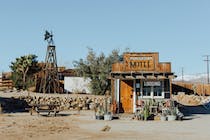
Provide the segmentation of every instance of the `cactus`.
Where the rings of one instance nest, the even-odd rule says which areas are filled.
[[[146,102],[145,104],[143,114],[144,112],[144,119],[146,122],[149,116],[150,116],[149,107],[150,105]]]

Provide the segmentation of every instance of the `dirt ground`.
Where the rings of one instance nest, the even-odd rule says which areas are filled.
[[[195,115],[190,117],[183,121],[166,122],[156,121],[142,121],[132,120],[129,118],[120,119],[111,121],[97,120],[94,119],[94,112],[90,111],[81,111],[79,115],[77,112],[72,111],[70,112],[60,112],[57,117],[53,117],[39,116],[36,114],[30,116],[29,113],[18,113],[0,114],[0,139],[3,140],[43,140],[65,140],[69,139],[74,140],[95,140],[99,139],[116,140],[121,140],[125,139],[134,140],[141,139],[158,140],[165,140],[163,139],[172,140],[188,140],[209,139],[210,137],[209,128],[210,130],[210,115]],[[109,131],[101,131],[105,126],[111,127]]]
[[[175,121],[171,122],[165,121],[143,121],[133,120],[125,115],[119,119],[114,120],[110,121],[99,120],[95,120],[93,111],[87,110],[89,111],[80,111],[79,115],[77,111],[64,111],[59,113],[57,117],[48,117],[45,115],[40,115],[34,114],[31,116],[28,112],[20,113],[8,113],[0,114],[0,140],[66,140],[128,140],[170,140],[198,140],[209,139],[210,137],[209,128],[210,130],[210,112],[206,114],[195,114],[187,117],[182,121]],[[2,93],[1,92],[0,97],[4,96],[12,97],[8,94]],[[105,131],[101,130],[106,126],[111,130]]]

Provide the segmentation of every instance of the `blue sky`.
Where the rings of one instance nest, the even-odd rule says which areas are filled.
[[[87,54],[87,47],[90,47],[99,53],[103,52],[108,55],[114,49],[120,49],[122,53],[126,48],[130,48],[130,51],[139,52],[160,52],[160,61],[168,61],[172,63],[172,69],[178,76],[181,72],[181,68],[184,67],[184,73],[191,74],[203,73],[206,72],[206,64],[203,60],[202,55],[210,54],[210,0],[178,0],[174,1],[170,0],[58,0],[38,0],[34,1],[30,0],[0,0],[0,71],[10,71],[9,66],[11,61],[20,56],[28,54],[37,54],[39,62],[44,60],[47,44],[43,39],[45,30],[53,30],[57,54],[58,64],[68,67],[72,67],[72,61],[84,58]]]

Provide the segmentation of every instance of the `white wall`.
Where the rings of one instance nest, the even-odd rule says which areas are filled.
[[[91,93],[89,86],[91,80],[88,78],[84,79],[86,78],[78,77],[64,77],[64,89],[68,92],[79,93],[77,92],[82,93]]]

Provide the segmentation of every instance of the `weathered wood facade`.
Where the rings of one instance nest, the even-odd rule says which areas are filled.
[[[210,93],[210,84],[198,83],[181,82],[180,82],[173,82],[172,86],[173,92],[173,93],[177,94],[179,92],[185,92],[187,94],[193,94],[202,95],[206,96],[207,94],[209,97]]]
[[[159,62],[159,53],[155,52],[151,53],[124,53],[122,61],[112,65],[112,71],[110,75],[112,80],[112,95],[113,103],[115,104],[117,113],[122,112],[130,113],[135,112],[138,100],[155,99],[165,99],[171,97],[171,81],[174,77],[174,75],[171,71],[171,62]]]
[[[0,76],[0,90],[11,89],[13,88],[13,82],[14,81],[10,80],[10,78],[12,74],[11,72],[7,72],[5,73],[1,73]]]

